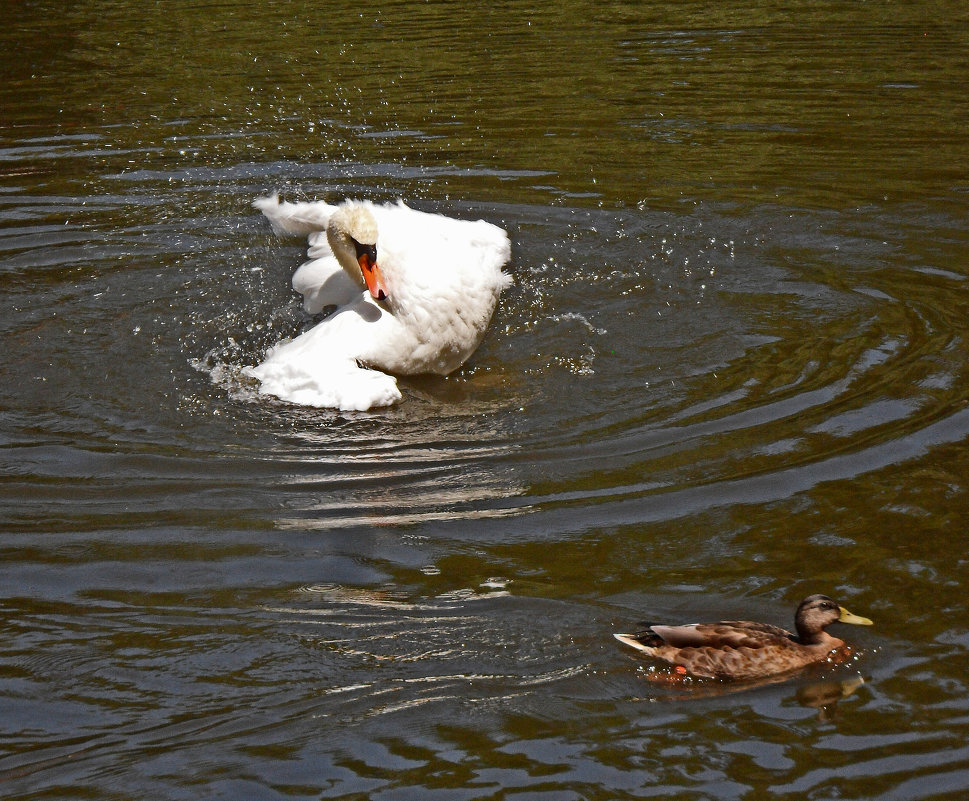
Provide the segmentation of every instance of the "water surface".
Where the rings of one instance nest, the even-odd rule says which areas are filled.
[[[18,1],[3,8],[0,134],[0,553],[0,778],[5,798],[959,798],[969,791],[969,639],[963,523],[969,503],[969,191],[968,20],[963,4],[610,4],[594,3],[371,5],[138,4],[120,1],[93,8]],[[401,405],[364,414],[301,408],[256,395],[238,373],[306,324],[288,283],[302,244],[275,238],[249,202],[273,189],[292,197],[406,199],[419,209],[502,224],[513,238],[512,276],[482,348],[457,375],[403,380]],[[666,690],[647,681],[648,667],[610,636],[644,619],[757,618],[787,626],[798,600],[825,591],[877,624],[844,632],[859,652],[850,665],[740,692]]]

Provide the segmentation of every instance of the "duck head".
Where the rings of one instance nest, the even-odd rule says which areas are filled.
[[[816,594],[805,598],[800,604],[795,615],[795,621],[797,632],[802,643],[808,644],[822,640],[824,636],[823,631],[830,625],[837,622],[859,625],[873,625],[870,619],[855,615],[825,595]]]
[[[327,240],[336,257],[343,268],[358,285],[369,290],[372,297],[377,300],[385,300],[389,296],[382,273],[378,265],[377,248],[377,223],[370,209],[365,205],[354,203],[348,203],[341,206],[331,216],[327,226]]]

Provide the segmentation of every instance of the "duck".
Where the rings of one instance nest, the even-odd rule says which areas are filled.
[[[847,648],[845,642],[827,633],[826,628],[837,622],[858,625],[873,625],[870,619],[853,614],[826,595],[814,594],[801,601],[795,613],[796,634],[774,625],[749,621],[725,621],[684,625],[652,625],[637,634],[613,634],[617,640],[648,655],[670,663],[677,674],[689,677],[725,680],[757,680],[795,671],[815,663],[837,659]]]
[[[276,234],[306,236],[308,260],[295,271],[291,281],[309,315],[326,314],[320,322],[300,335],[270,347],[261,363],[244,369],[244,373],[258,381],[258,392],[297,404],[360,411],[394,404],[402,398],[396,377],[423,374],[449,375],[463,365],[482,342],[501,293],[513,280],[501,269],[511,260],[510,240],[505,230],[484,220],[468,221],[411,209],[402,200],[388,205],[350,199],[334,205],[321,201],[283,202],[276,193],[255,199],[252,205],[264,214]]]

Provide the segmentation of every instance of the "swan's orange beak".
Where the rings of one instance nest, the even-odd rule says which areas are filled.
[[[372,247],[362,247],[357,258],[368,289],[375,300],[383,300],[387,298],[388,294],[376,260],[376,249]]]

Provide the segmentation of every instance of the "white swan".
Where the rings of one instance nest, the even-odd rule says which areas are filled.
[[[357,410],[392,404],[401,397],[394,375],[447,374],[461,366],[480,344],[502,289],[512,282],[500,269],[511,258],[507,232],[485,221],[468,222],[416,211],[403,204],[383,205],[348,200],[337,207],[321,202],[287,203],[273,195],[256,199],[252,204],[266,215],[276,233],[308,235],[310,259],[295,272],[292,285],[304,297],[304,308],[312,314],[334,304],[337,310],[308,332],[270,348],[263,363],[244,371],[260,381],[260,392],[299,404]]]

